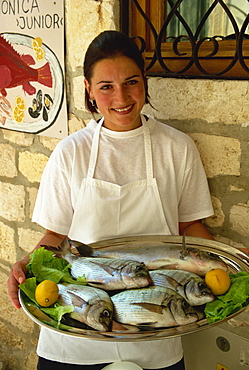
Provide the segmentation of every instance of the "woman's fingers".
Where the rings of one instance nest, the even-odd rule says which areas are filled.
[[[18,310],[21,306],[18,297],[18,288],[19,284],[22,284],[26,279],[25,272],[26,274],[26,264],[28,263],[28,259],[24,257],[19,261],[14,264],[12,268],[7,282],[8,292],[9,297],[14,307],[18,308]]]

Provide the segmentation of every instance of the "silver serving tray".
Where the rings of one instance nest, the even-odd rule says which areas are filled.
[[[41,311],[30,304],[25,304],[22,297],[22,293],[19,289],[19,297],[21,305],[25,313],[37,324],[50,330],[58,332],[61,334],[78,337],[82,337],[94,340],[111,341],[129,341],[127,342],[138,341],[155,340],[165,338],[170,338],[184,335],[192,333],[218,325],[228,320],[244,311],[246,307],[229,316],[225,319],[211,324],[208,323],[207,319],[203,319],[191,324],[167,328],[156,328],[152,330],[140,331],[135,327],[127,325],[127,330],[107,332],[101,332],[94,330],[81,329],[73,327],[69,330],[59,330],[41,321],[46,315]],[[227,264],[229,272],[234,274],[242,271],[249,272],[249,256],[237,249],[226,244],[211,240],[194,237],[186,237],[186,242],[187,248],[194,248],[217,255]],[[104,248],[108,246],[122,245],[127,246],[142,243],[162,243],[166,246],[171,245],[179,246],[180,250],[182,247],[182,236],[157,236],[150,235],[148,236],[142,236],[126,237],[106,240],[90,244],[91,247],[98,248]]]

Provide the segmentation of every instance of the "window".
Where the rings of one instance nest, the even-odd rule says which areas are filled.
[[[243,79],[249,79],[249,38],[248,31],[249,17],[248,13],[249,5],[248,0],[121,0],[121,27],[122,31],[134,37],[137,41],[144,53],[148,75],[157,75],[169,77],[210,78]]]

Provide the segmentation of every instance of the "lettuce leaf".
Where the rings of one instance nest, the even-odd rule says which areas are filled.
[[[81,284],[86,285],[86,280],[84,276],[75,279],[71,276],[70,271],[71,265],[65,260],[54,256],[53,252],[47,250],[43,247],[35,250],[30,256],[30,261],[26,267],[28,274],[27,278],[24,283],[19,285],[20,290],[23,292],[22,297],[25,304],[30,304],[43,312],[49,316],[50,320],[41,319],[41,321],[53,327],[65,330],[70,327],[61,323],[64,314],[69,313],[74,311],[74,305],[62,306],[57,302],[53,305],[49,307],[42,307],[36,302],[35,295],[35,291],[38,284],[44,280],[50,280],[55,282],[56,284],[61,283]]]
[[[72,278],[69,270],[71,266],[67,261],[61,258],[58,258],[54,256],[53,252],[47,250],[43,247],[35,250],[30,256],[30,261],[26,267],[27,270],[30,276],[36,277],[38,283],[42,282],[42,281],[47,279],[55,282],[56,283],[61,283],[65,282],[67,283],[82,284],[86,285],[86,281],[84,276],[79,277],[76,279]]]
[[[228,316],[238,311],[243,308],[249,304],[249,273],[244,272],[240,272],[236,274],[230,275],[231,281],[231,285],[227,293],[223,295],[219,296],[212,302],[206,304],[204,312],[209,323],[213,323],[224,319]]]

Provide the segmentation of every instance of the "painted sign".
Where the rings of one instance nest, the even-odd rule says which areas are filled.
[[[64,2],[47,0],[0,0],[0,128],[17,131],[61,138],[65,137],[68,133],[67,114],[65,96],[64,71]]]

